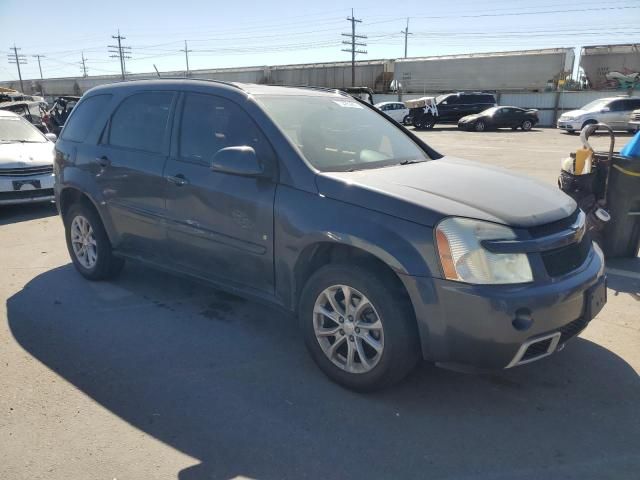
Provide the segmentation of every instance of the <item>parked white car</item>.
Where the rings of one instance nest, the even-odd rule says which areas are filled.
[[[400,123],[407,124],[407,120],[409,116],[409,110],[404,103],[400,102],[382,102],[374,105],[374,106],[396,121]]]
[[[632,111],[640,108],[640,97],[620,97],[614,97],[604,98],[592,101],[580,109],[563,113],[558,120],[557,124],[557,128],[568,131],[570,133],[581,130],[585,125],[596,123],[604,123],[617,130],[622,130],[635,131],[635,126],[628,124]]]
[[[31,124],[16,114],[11,112],[0,110],[0,205],[48,201],[54,200],[53,183],[54,143],[57,137],[53,134],[43,134]]]

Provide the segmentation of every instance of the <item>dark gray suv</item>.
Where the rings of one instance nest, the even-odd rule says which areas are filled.
[[[232,292],[271,302],[297,314],[308,349],[320,368],[332,379],[349,388],[366,390],[388,385],[405,376],[421,357],[444,366],[471,369],[503,369],[537,360],[559,350],[599,312],[606,300],[603,255],[585,231],[585,215],[559,190],[503,170],[438,154],[417,137],[370,106],[337,91],[186,80],[160,80],[122,83],[94,88],[85,95],[74,110],[58,140],[55,167],[57,204],[65,224],[67,245],[76,269],[91,281],[112,278],[120,272],[126,258],[201,279]]]

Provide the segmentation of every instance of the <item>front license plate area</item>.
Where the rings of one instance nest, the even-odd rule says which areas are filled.
[[[12,182],[14,191],[27,190],[41,189],[41,184],[40,180],[17,180]]]
[[[590,320],[596,316],[603,308],[607,301],[607,291],[606,280],[603,279],[586,292],[586,318]]]

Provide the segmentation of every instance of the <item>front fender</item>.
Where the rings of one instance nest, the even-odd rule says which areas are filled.
[[[434,250],[432,228],[320,195],[279,185],[276,195],[274,225],[276,293],[285,304],[294,307],[296,295],[303,286],[296,284],[295,271],[300,258],[315,245],[330,243],[352,247],[375,256],[399,274],[417,276],[439,276],[439,269]]]

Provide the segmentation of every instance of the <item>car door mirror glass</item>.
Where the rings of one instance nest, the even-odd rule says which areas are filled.
[[[611,111],[610,107],[605,107],[600,110],[600,113],[606,113],[610,111]]]
[[[45,137],[50,141],[55,143],[57,140],[57,135],[54,133],[44,133]]]
[[[254,149],[249,146],[232,146],[221,149],[213,155],[210,168],[214,171],[233,175],[253,177],[264,176],[264,167],[259,160]]]

